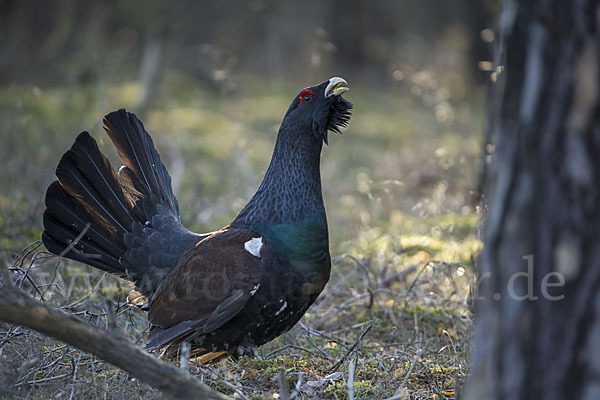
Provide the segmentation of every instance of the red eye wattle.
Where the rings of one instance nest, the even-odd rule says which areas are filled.
[[[315,94],[314,91],[313,91],[309,89],[305,89],[300,93],[298,106],[300,106],[304,101],[307,102],[312,100],[312,96],[316,95]]]

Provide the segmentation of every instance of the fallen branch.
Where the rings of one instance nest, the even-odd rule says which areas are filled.
[[[53,337],[86,352],[91,353],[161,391],[166,397],[174,399],[227,399],[224,395],[216,392],[192,376],[181,370],[157,359],[129,342],[123,337],[109,334],[104,330],[88,325],[77,317],[40,303],[21,290],[9,284],[10,280],[3,276],[4,286],[0,287],[0,319],[11,323],[28,327],[46,335]]]

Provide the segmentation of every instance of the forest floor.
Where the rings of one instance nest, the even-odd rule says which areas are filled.
[[[331,280],[322,295],[292,330],[258,349],[254,358],[245,357],[207,366],[191,362],[189,371],[217,390],[239,398],[412,399],[454,399],[468,370],[473,312],[469,294],[474,281],[474,262],[481,247],[479,237],[479,212],[472,194],[476,186],[480,147],[477,110],[461,105],[451,110],[452,121],[441,118],[437,105],[422,105],[422,98],[385,96],[354,89],[348,97],[357,106],[349,129],[341,136],[332,137],[324,152],[322,170],[333,261]],[[114,153],[100,132],[97,119],[114,104],[135,106],[136,85],[125,84],[104,90],[99,98],[96,89],[60,90],[14,86],[0,89],[0,125],[6,144],[0,151],[3,166],[0,176],[0,261],[8,265],[14,280],[37,299],[77,315],[96,326],[107,327],[107,307],[114,308],[120,332],[143,347],[147,326],[145,313],[125,303],[131,284],[83,265],[48,255],[39,241],[44,188],[52,179],[54,165],[80,129],[89,127],[105,151]],[[213,102],[205,89],[191,89],[173,77],[163,85],[178,93],[159,93],[175,102],[153,104],[142,117],[173,177],[185,225],[195,231],[210,231],[227,223],[256,187],[266,166],[279,121],[294,90],[282,87],[272,97],[252,91],[234,96],[218,94]],[[159,392],[95,357],[29,330],[0,323],[0,398],[160,399]]]

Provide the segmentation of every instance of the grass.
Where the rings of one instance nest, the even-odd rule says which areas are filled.
[[[258,350],[255,358],[244,358],[210,366],[190,364],[190,370],[219,391],[249,398],[276,398],[282,394],[282,381],[299,398],[348,399],[348,382],[353,379],[353,398],[453,399],[468,369],[472,312],[467,301],[474,272],[474,260],[481,247],[478,235],[479,216],[473,198],[479,158],[478,108],[472,104],[455,105],[453,122],[436,120],[436,106],[423,107],[421,99],[398,86],[380,94],[357,86],[347,96],[356,106],[350,128],[341,136],[333,136],[323,154],[322,171],[331,236],[333,268],[329,285],[298,326]],[[134,107],[140,91],[136,84],[125,82],[103,87],[39,88],[14,85],[0,89],[0,130],[7,143],[0,151],[3,165],[0,178],[0,254],[11,266],[14,279],[37,298],[76,314],[99,326],[106,326],[106,304],[115,307],[120,330],[132,341],[142,344],[147,326],[144,313],[125,304],[130,284],[77,263],[46,257],[39,247],[18,255],[20,249],[40,237],[44,187],[53,179],[53,167],[79,130],[90,129],[113,161],[116,157],[99,128],[99,116],[121,106]],[[178,76],[166,76],[156,92],[157,99],[142,117],[172,175],[185,226],[197,231],[208,231],[228,223],[257,187],[266,167],[280,119],[295,89],[283,85],[273,90],[247,86],[234,95],[215,93]],[[67,398],[73,393],[77,398],[160,398],[159,393],[100,360],[31,331],[0,323],[0,395],[9,398]]]
[[[412,398],[451,398],[457,382],[461,382],[467,372],[470,341],[471,315],[466,299],[469,278],[456,275],[460,268],[470,268],[468,264],[421,261],[412,269],[415,255],[400,252],[397,260],[388,259],[385,254],[376,258],[340,256],[335,259],[333,275],[328,288],[299,324],[287,333],[259,349],[256,358],[245,357],[213,366],[191,365],[191,371],[217,390],[231,394],[235,388],[249,398],[271,398],[280,392],[280,375],[284,376],[291,391],[295,391],[304,399],[315,395],[329,399],[347,398],[349,363],[356,359],[354,394],[358,398],[389,398],[402,389]],[[4,369],[19,371],[5,378],[6,395],[18,397],[46,398],[69,394],[72,390],[82,398],[113,397],[133,399],[159,397],[157,393],[100,360],[25,329],[0,326],[0,337]],[[133,341],[142,344],[146,325],[144,313],[126,304],[129,284],[75,263],[65,262],[59,268],[55,258],[42,259],[43,253],[31,253],[13,275],[35,296],[40,298],[23,279],[25,269],[41,291],[46,302],[78,315],[99,326],[106,326],[106,302],[116,309],[120,331]],[[376,244],[369,254],[382,254]],[[404,268],[412,272],[397,276]],[[35,364],[21,368],[33,359]]]

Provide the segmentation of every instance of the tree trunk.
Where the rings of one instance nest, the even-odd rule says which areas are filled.
[[[488,109],[488,149],[491,162],[486,166],[484,192],[489,207],[484,228],[484,249],[480,258],[475,343],[470,376],[464,391],[464,399],[484,400],[489,399],[600,399],[600,50],[600,2],[596,0],[503,0],[499,21],[496,60],[501,67],[495,72]]]

